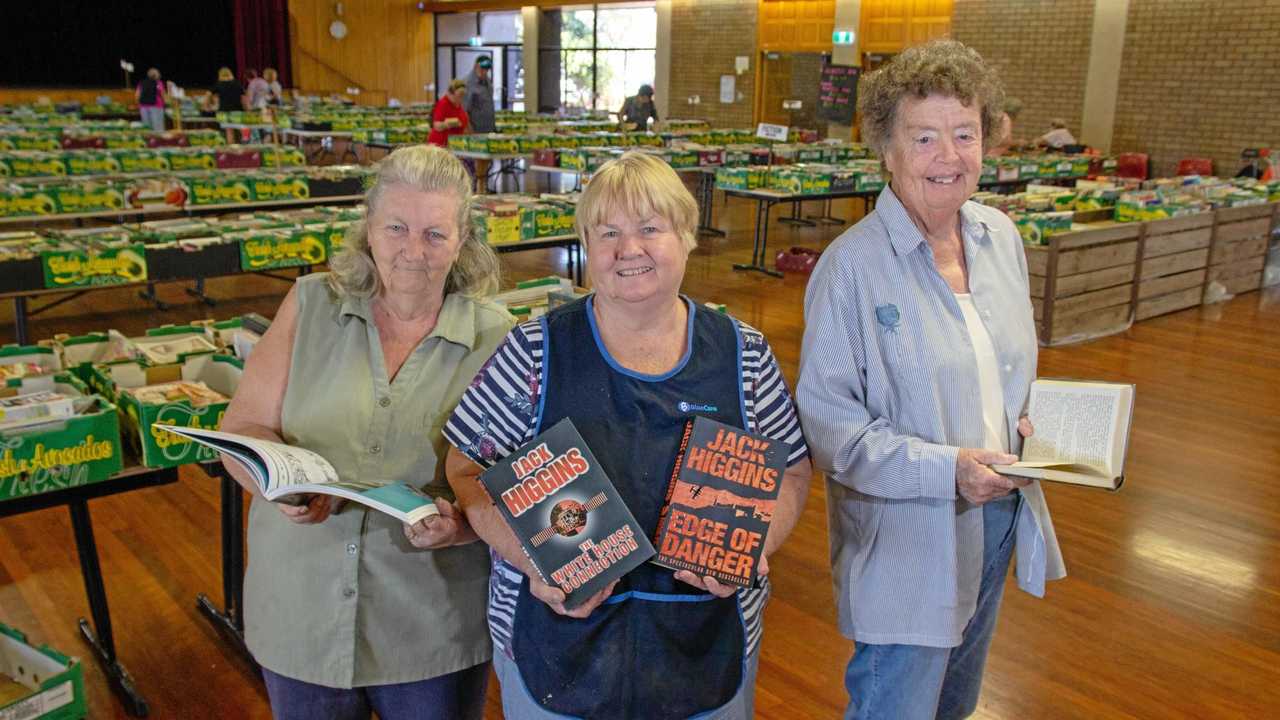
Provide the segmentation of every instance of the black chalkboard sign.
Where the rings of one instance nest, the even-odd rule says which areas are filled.
[[[824,64],[821,71],[817,114],[819,119],[838,124],[849,125],[853,123],[855,112],[857,86],[860,74],[860,68],[851,66]]]

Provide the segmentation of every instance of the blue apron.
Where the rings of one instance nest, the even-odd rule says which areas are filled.
[[[562,617],[529,593],[527,580],[522,584],[515,613],[512,650],[524,684],[535,701],[549,711],[582,718],[688,718],[724,705],[739,692],[743,676],[745,635],[737,597],[719,598],[674,579],[674,571],[646,563],[620,580],[609,599],[584,620]],[[608,356],[597,332],[590,297],[557,309],[544,317],[543,393],[538,431],[570,416],[640,525],[651,534],[655,531],[684,426],[695,414],[745,429],[741,384],[741,340],[736,323],[723,314],[698,309],[689,301],[688,353],[673,370],[663,376],[645,376],[622,368]]]

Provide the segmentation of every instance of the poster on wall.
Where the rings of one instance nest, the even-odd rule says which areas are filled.
[[[856,94],[861,68],[851,66],[824,64],[821,71],[817,114],[820,119],[832,123],[847,125],[853,125],[856,106]]]

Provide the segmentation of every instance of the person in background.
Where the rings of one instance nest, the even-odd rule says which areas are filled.
[[[141,122],[155,132],[163,132],[165,128],[165,90],[159,69],[150,68],[143,79],[139,82],[135,90],[135,99],[139,108]]]
[[[751,719],[763,615],[770,584],[743,590],[694,573],[643,564],[571,611],[564,608],[565,593],[543,582],[477,479],[481,471],[566,417],[571,419],[639,524],[651,533],[656,530],[685,423],[697,414],[774,439],[787,449],[788,461],[759,569],[767,576],[769,560],[799,519],[812,470],[789,392],[763,334],[730,316],[702,307],[679,292],[690,253],[696,245],[697,204],[673,169],[650,154],[629,152],[602,165],[584,189],[575,217],[595,292],[515,328],[464,395],[444,432],[451,445],[446,475],[469,522],[498,555],[491,581],[489,618],[505,716],[511,720],[581,717],[617,720]]]
[[[341,479],[382,484],[403,482],[433,497],[440,514],[408,526],[385,514],[318,494],[299,506],[266,502],[245,469],[228,457],[227,469],[253,497],[249,513],[248,560],[244,592],[245,641],[261,667],[274,717],[280,720],[369,720],[372,711],[384,720],[480,720],[491,654],[485,610],[490,556],[455,505],[443,471],[447,447],[441,431],[462,393],[514,324],[508,312],[487,299],[498,287],[498,260],[489,246],[470,231],[470,178],[458,159],[437,147],[416,145],[395,150],[378,164],[373,186],[365,193],[366,219],[353,225],[328,271],[299,278],[246,365],[241,385],[222,422],[222,430],[314,450],[332,463]]]
[[[245,110],[259,110],[266,106],[268,97],[270,93],[270,85],[266,80],[259,76],[255,69],[249,69],[245,72],[247,76]]]
[[[1076,144],[1076,139],[1068,129],[1064,120],[1056,118],[1050,121],[1050,130],[1036,140],[1037,144],[1046,147],[1050,149],[1061,150],[1064,146]]]
[[[493,94],[492,69],[492,59],[487,55],[482,55],[477,59],[471,72],[466,79],[466,91],[463,106],[468,116],[473,133],[492,133],[497,131]],[[488,173],[491,164],[489,160],[476,160],[475,165],[476,188],[479,193],[487,192]]]
[[[283,104],[284,97],[282,85],[279,81],[277,71],[273,68],[268,67],[263,70],[263,79],[267,86],[266,104],[276,106]]]
[[[459,78],[451,81],[446,91],[435,105],[432,112],[432,128],[428,138],[428,143],[443,147],[447,146],[449,136],[468,132],[470,124],[469,117],[463,106],[468,81]]]
[[[235,79],[232,71],[227,67],[221,67],[218,72],[217,80],[210,95],[205,109],[210,112],[226,112],[243,110],[243,88]]]
[[[618,113],[620,122],[624,130],[633,130],[646,131],[648,123],[648,119],[652,118],[656,127],[659,120],[653,97],[655,93],[651,85],[643,84],[639,89],[637,95],[626,98],[623,107]]]
[[[994,157],[1007,154],[1014,144],[1014,124],[1023,107],[1022,101],[1013,97],[1007,97],[1004,103],[1003,112],[1000,119],[1000,124],[997,139],[985,154]]]
[[[797,405],[816,466],[825,472],[832,567],[840,631],[856,642],[845,680],[850,697],[845,720],[955,720],[975,711],[1010,561],[1016,545],[1018,586],[1041,597],[1046,582],[1066,575],[1042,489],[1036,481],[998,474],[989,466],[1013,463],[1032,427],[1024,415],[1031,383],[1036,376],[1038,344],[1028,286],[1028,265],[1018,231],[1004,212],[970,201],[981,173],[984,146],[996,140],[1004,95],[995,73],[974,50],[956,41],[943,40],[910,47],[861,81],[858,97],[863,139],[881,159],[891,178],[869,215],[839,237],[823,254],[807,286]],[[1031,638],[1011,638],[1018,656],[1025,657]]]

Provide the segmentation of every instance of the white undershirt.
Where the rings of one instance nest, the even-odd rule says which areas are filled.
[[[972,295],[967,293],[955,293],[955,297],[962,311],[976,360],[983,415],[984,434],[983,447],[989,450],[1007,451],[1006,414],[1004,410],[1003,393],[999,373],[999,366],[991,338],[973,301]]]

